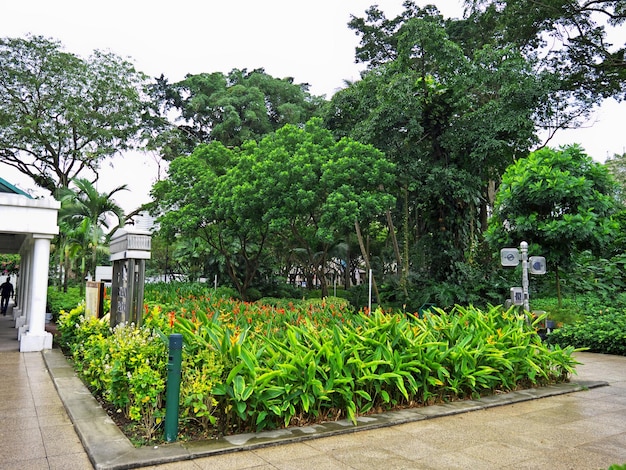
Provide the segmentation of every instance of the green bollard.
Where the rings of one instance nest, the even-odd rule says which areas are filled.
[[[165,440],[168,442],[173,442],[177,440],[178,429],[179,399],[181,376],[182,350],[182,334],[171,334],[169,337],[169,357],[167,369],[168,369],[166,389],[166,404],[165,427]]]

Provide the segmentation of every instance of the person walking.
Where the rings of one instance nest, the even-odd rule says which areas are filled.
[[[10,277],[7,277],[7,281],[0,285],[0,308],[1,312],[5,317],[7,311],[9,300],[11,296],[14,296],[14,288],[10,281]]]

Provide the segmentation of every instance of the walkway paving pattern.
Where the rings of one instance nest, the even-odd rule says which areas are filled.
[[[237,436],[204,444],[173,443],[153,448],[136,449],[125,439],[76,377],[62,354],[55,349],[41,353],[19,353],[10,317],[0,317],[0,469],[100,469],[147,468],[172,470],[301,469],[313,470],[396,469],[607,469],[611,464],[626,464],[626,357],[581,353],[576,356],[582,363],[571,384],[491,397],[487,399],[388,414],[362,420],[356,429],[347,422],[255,435]]]

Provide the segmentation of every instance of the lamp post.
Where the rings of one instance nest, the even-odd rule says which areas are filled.
[[[509,267],[513,267],[518,266],[521,260],[522,266],[522,288],[517,287],[511,288],[511,293],[513,305],[523,305],[525,311],[530,311],[529,296],[529,274],[545,274],[546,270],[546,265],[545,258],[540,256],[534,256],[528,257],[528,243],[525,241],[521,241],[519,248],[503,248],[500,253],[501,261],[502,266]],[[518,298],[521,290],[521,299]]]
[[[520,250],[522,265],[522,281],[523,303],[525,311],[530,311],[529,300],[529,289],[528,266],[528,243],[523,240],[520,244]]]

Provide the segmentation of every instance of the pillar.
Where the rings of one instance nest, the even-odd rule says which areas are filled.
[[[21,337],[21,334],[27,330],[27,313],[30,301],[28,294],[29,288],[29,280],[32,263],[32,240],[30,240],[20,252],[20,266],[19,285],[17,285],[17,299],[18,307],[13,309],[13,317],[15,321],[15,326],[18,330],[18,341]]]
[[[45,331],[45,318],[48,278],[48,273],[50,249],[50,243],[52,236],[35,234],[33,237],[33,245],[29,288],[30,292],[30,302],[28,306],[27,317],[28,330],[21,335],[20,344],[20,352],[26,352],[39,351],[52,348],[52,334]]]

